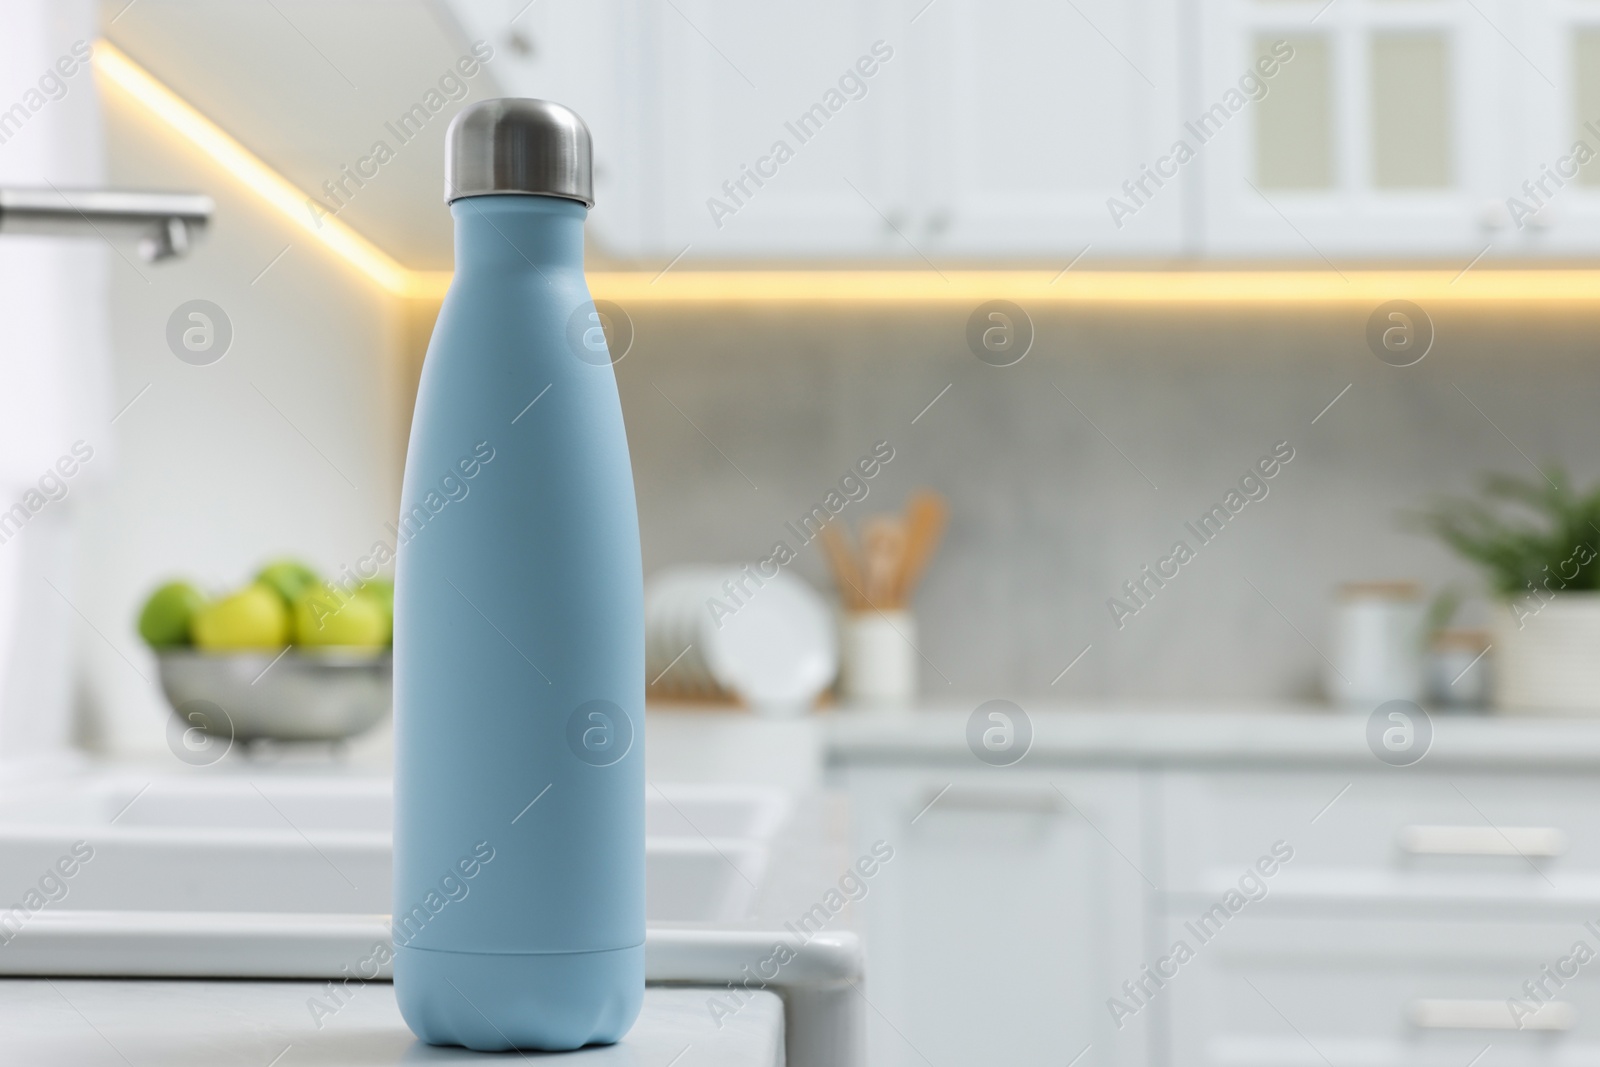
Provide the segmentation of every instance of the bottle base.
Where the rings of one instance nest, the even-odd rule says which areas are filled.
[[[592,1044],[614,1044],[630,1030],[641,1009],[644,989],[644,946],[584,953],[506,954],[396,948],[394,964],[395,993],[402,1016],[415,1035],[426,1044],[460,1046],[477,1051],[568,1051]]]

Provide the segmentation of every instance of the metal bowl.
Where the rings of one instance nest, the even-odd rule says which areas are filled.
[[[292,649],[279,657],[269,653],[207,653],[190,650],[163,651],[158,657],[161,686],[183,727],[242,742],[264,739],[279,741],[340,741],[358,735],[376,724],[392,707],[392,653],[388,650],[331,649]]]

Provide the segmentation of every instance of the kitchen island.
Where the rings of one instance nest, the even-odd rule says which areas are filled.
[[[408,1063],[484,1063],[485,1054],[421,1045],[407,1029],[398,1012],[391,982],[372,982],[332,998],[325,983],[294,981],[200,981],[0,978],[0,1059],[9,1064],[69,1067],[128,1065],[135,1067],[382,1067]],[[638,1022],[620,1044],[566,1054],[572,1061],[597,1067],[778,1067],[784,1063],[783,1005],[777,995],[757,991],[739,1011],[716,1022],[706,1008],[708,989],[649,987]]]

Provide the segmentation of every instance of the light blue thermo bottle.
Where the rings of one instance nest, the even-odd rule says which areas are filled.
[[[583,226],[593,200],[590,134],[578,115],[549,101],[502,99],[477,103],[458,114],[447,133],[446,196],[455,222],[455,273],[427,351],[413,421],[402,490],[395,606],[394,978],[401,1013],[422,1041],[485,1050],[563,1050],[619,1040],[635,1022],[644,994],[643,607],[637,512],[623,419],[606,340],[583,276]]]

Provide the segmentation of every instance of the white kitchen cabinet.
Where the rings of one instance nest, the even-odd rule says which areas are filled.
[[[865,854],[877,840],[893,846],[894,856],[873,879],[864,902],[868,939],[869,1061],[877,1067],[971,1064],[1060,1065],[1073,1061],[1080,1067],[1147,1063],[1148,1027],[1129,1024],[1118,1033],[1103,1004],[1111,989],[1134,974],[1142,943],[1143,915],[1138,781],[1135,776],[1078,769],[1049,774],[1007,769],[984,773],[876,769],[854,778],[855,850]]]
[[[1587,0],[1532,0],[1509,11],[1510,29],[1526,58],[1515,63],[1502,107],[1512,120],[1512,134],[1507,137],[1499,179],[1502,207],[1508,198],[1517,198],[1515,219],[1507,210],[1494,237],[1496,252],[1546,257],[1591,254],[1600,246],[1600,12]],[[1580,157],[1595,160],[1580,166]]]
[[[1179,133],[1182,66],[1178,43],[1182,22],[1178,0],[1081,0],[1072,4],[1044,4],[1033,0],[937,0],[910,30],[905,60],[916,72],[914,183],[909,190],[909,234],[933,258],[1007,255],[1066,264],[1088,247],[1086,258],[1174,256],[1181,249],[1184,193],[1180,182],[1153,183],[1141,168],[1155,164]],[[1122,183],[1143,181],[1149,194],[1130,216],[1112,217],[1109,197],[1128,198]]]
[[[1178,123],[1177,0],[1085,0],[1075,5],[1044,5],[1031,0],[936,0],[925,7],[880,1],[824,0],[804,8],[740,5],[727,0],[676,0],[671,4],[630,4],[630,22],[657,45],[641,58],[641,225],[632,236],[607,235],[609,251],[664,260],[855,259],[931,267],[977,258],[1026,257],[1064,266],[1089,247],[1089,255],[1170,255],[1180,250],[1182,195],[1174,188],[1153,199],[1120,229],[1108,211],[1107,196],[1157,158]]]
[[[1600,781],[1591,775],[1437,774],[1418,769],[1409,773],[1351,775],[1348,771],[1255,769],[1225,775],[1176,768],[1161,777],[1166,821],[1167,888],[1171,893],[1219,894],[1275,840],[1283,839],[1296,854],[1271,881],[1273,894],[1311,900],[1538,900],[1558,885],[1566,896],[1600,897]]]
[[[1161,780],[1167,883],[1158,899],[1168,943],[1184,938],[1197,952],[1163,994],[1171,1020],[1171,1067],[1235,1067],[1264,1062],[1294,1062],[1319,1053],[1338,1063],[1464,1064],[1492,1043],[1497,1061],[1508,1065],[1586,1062],[1600,1052],[1600,998],[1588,979],[1551,988],[1562,1007],[1517,1021],[1507,1002],[1583,941],[1600,953],[1600,936],[1585,927],[1600,901],[1600,784],[1589,774],[1434,772],[1422,767],[1373,773],[1336,769],[1169,770]],[[1250,889],[1260,896],[1213,928],[1195,926],[1277,840],[1294,850],[1291,859]]]
[[[1182,1067],[1357,1064],[1463,1067],[1492,1045],[1482,1064],[1553,1067],[1600,1059],[1600,841],[1600,724],[1436,719],[1432,751],[1415,767],[1389,767],[1372,754],[1357,715],[1034,714],[1032,750],[1014,767],[983,768],[967,745],[967,713],[929,713],[894,721],[837,723],[828,756],[849,787],[856,848],[889,840],[898,854],[871,886],[862,921],[871,1002],[877,1009],[877,1065],[991,1063],[1022,1067],[1097,1063]],[[1517,1021],[1507,1002],[1541,980],[1559,1006]],[[1052,784],[1061,786],[1073,803],[1051,804]],[[1108,1000],[1128,1008],[1117,1028]]]
[[[1248,920],[1236,919],[1209,945],[1203,945],[1164,993],[1173,1019],[1172,1067],[1257,1067],[1264,1064],[1391,1064],[1409,1067],[1462,1067],[1475,1061],[1517,1067],[1595,1062],[1600,1055],[1600,988],[1584,972],[1558,989],[1550,983],[1554,1004],[1519,1019],[1508,1008],[1508,999],[1524,996],[1521,985],[1568,956],[1580,935],[1593,947],[1599,940],[1582,928],[1583,910],[1572,907],[1538,921],[1516,921],[1495,913],[1441,912],[1395,907],[1333,911],[1295,907],[1269,897]],[[1191,937],[1183,924],[1192,912],[1176,912],[1168,919],[1167,938]]]
[[[907,251],[887,221],[903,213],[908,159],[908,44],[903,23],[887,3],[825,0],[803,6],[738,4],[728,0],[674,0],[669,4],[638,4],[633,10],[656,42],[645,109],[647,137],[640,147],[646,182],[646,224],[638,236],[640,255],[697,261],[757,257],[897,256]]]
[[[500,53],[488,69],[508,93],[556,98],[579,109],[596,133],[598,204],[590,231],[604,254],[649,263],[859,262],[937,269],[1008,261],[1065,266],[1076,259],[1148,262],[1179,257],[1292,260],[1343,268],[1393,256],[1460,261],[1577,255],[1600,249],[1600,13],[1593,0],[1081,0],[821,0],[809,5],[746,5],[727,0],[616,0],[524,7],[525,0],[446,0],[469,35],[490,40]],[[1294,54],[1263,79],[1256,64],[1282,41]],[[1580,140],[1597,159],[1578,170],[1571,157]]]
[[[1292,52],[1266,84],[1262,98],[1248,102],[1204,148],[1199,162],[1204,174],[1203,245],[1213,257],[1266,256],[1345,266],[1363,256],[1463,256],[1462,266],[1493,241],[1508,193],[1507,148],[1519,135],[1521,109],[1507,91],[1520,87],[1520,57],[1475,5],[1449,0],[1396,3],[1385,0],[1203,0],[1199,95],[1188,106],[1196,117],[1223,103],[1262,54]],[[1495,19],[1512,12],[1509,5],[1484,4]]]

